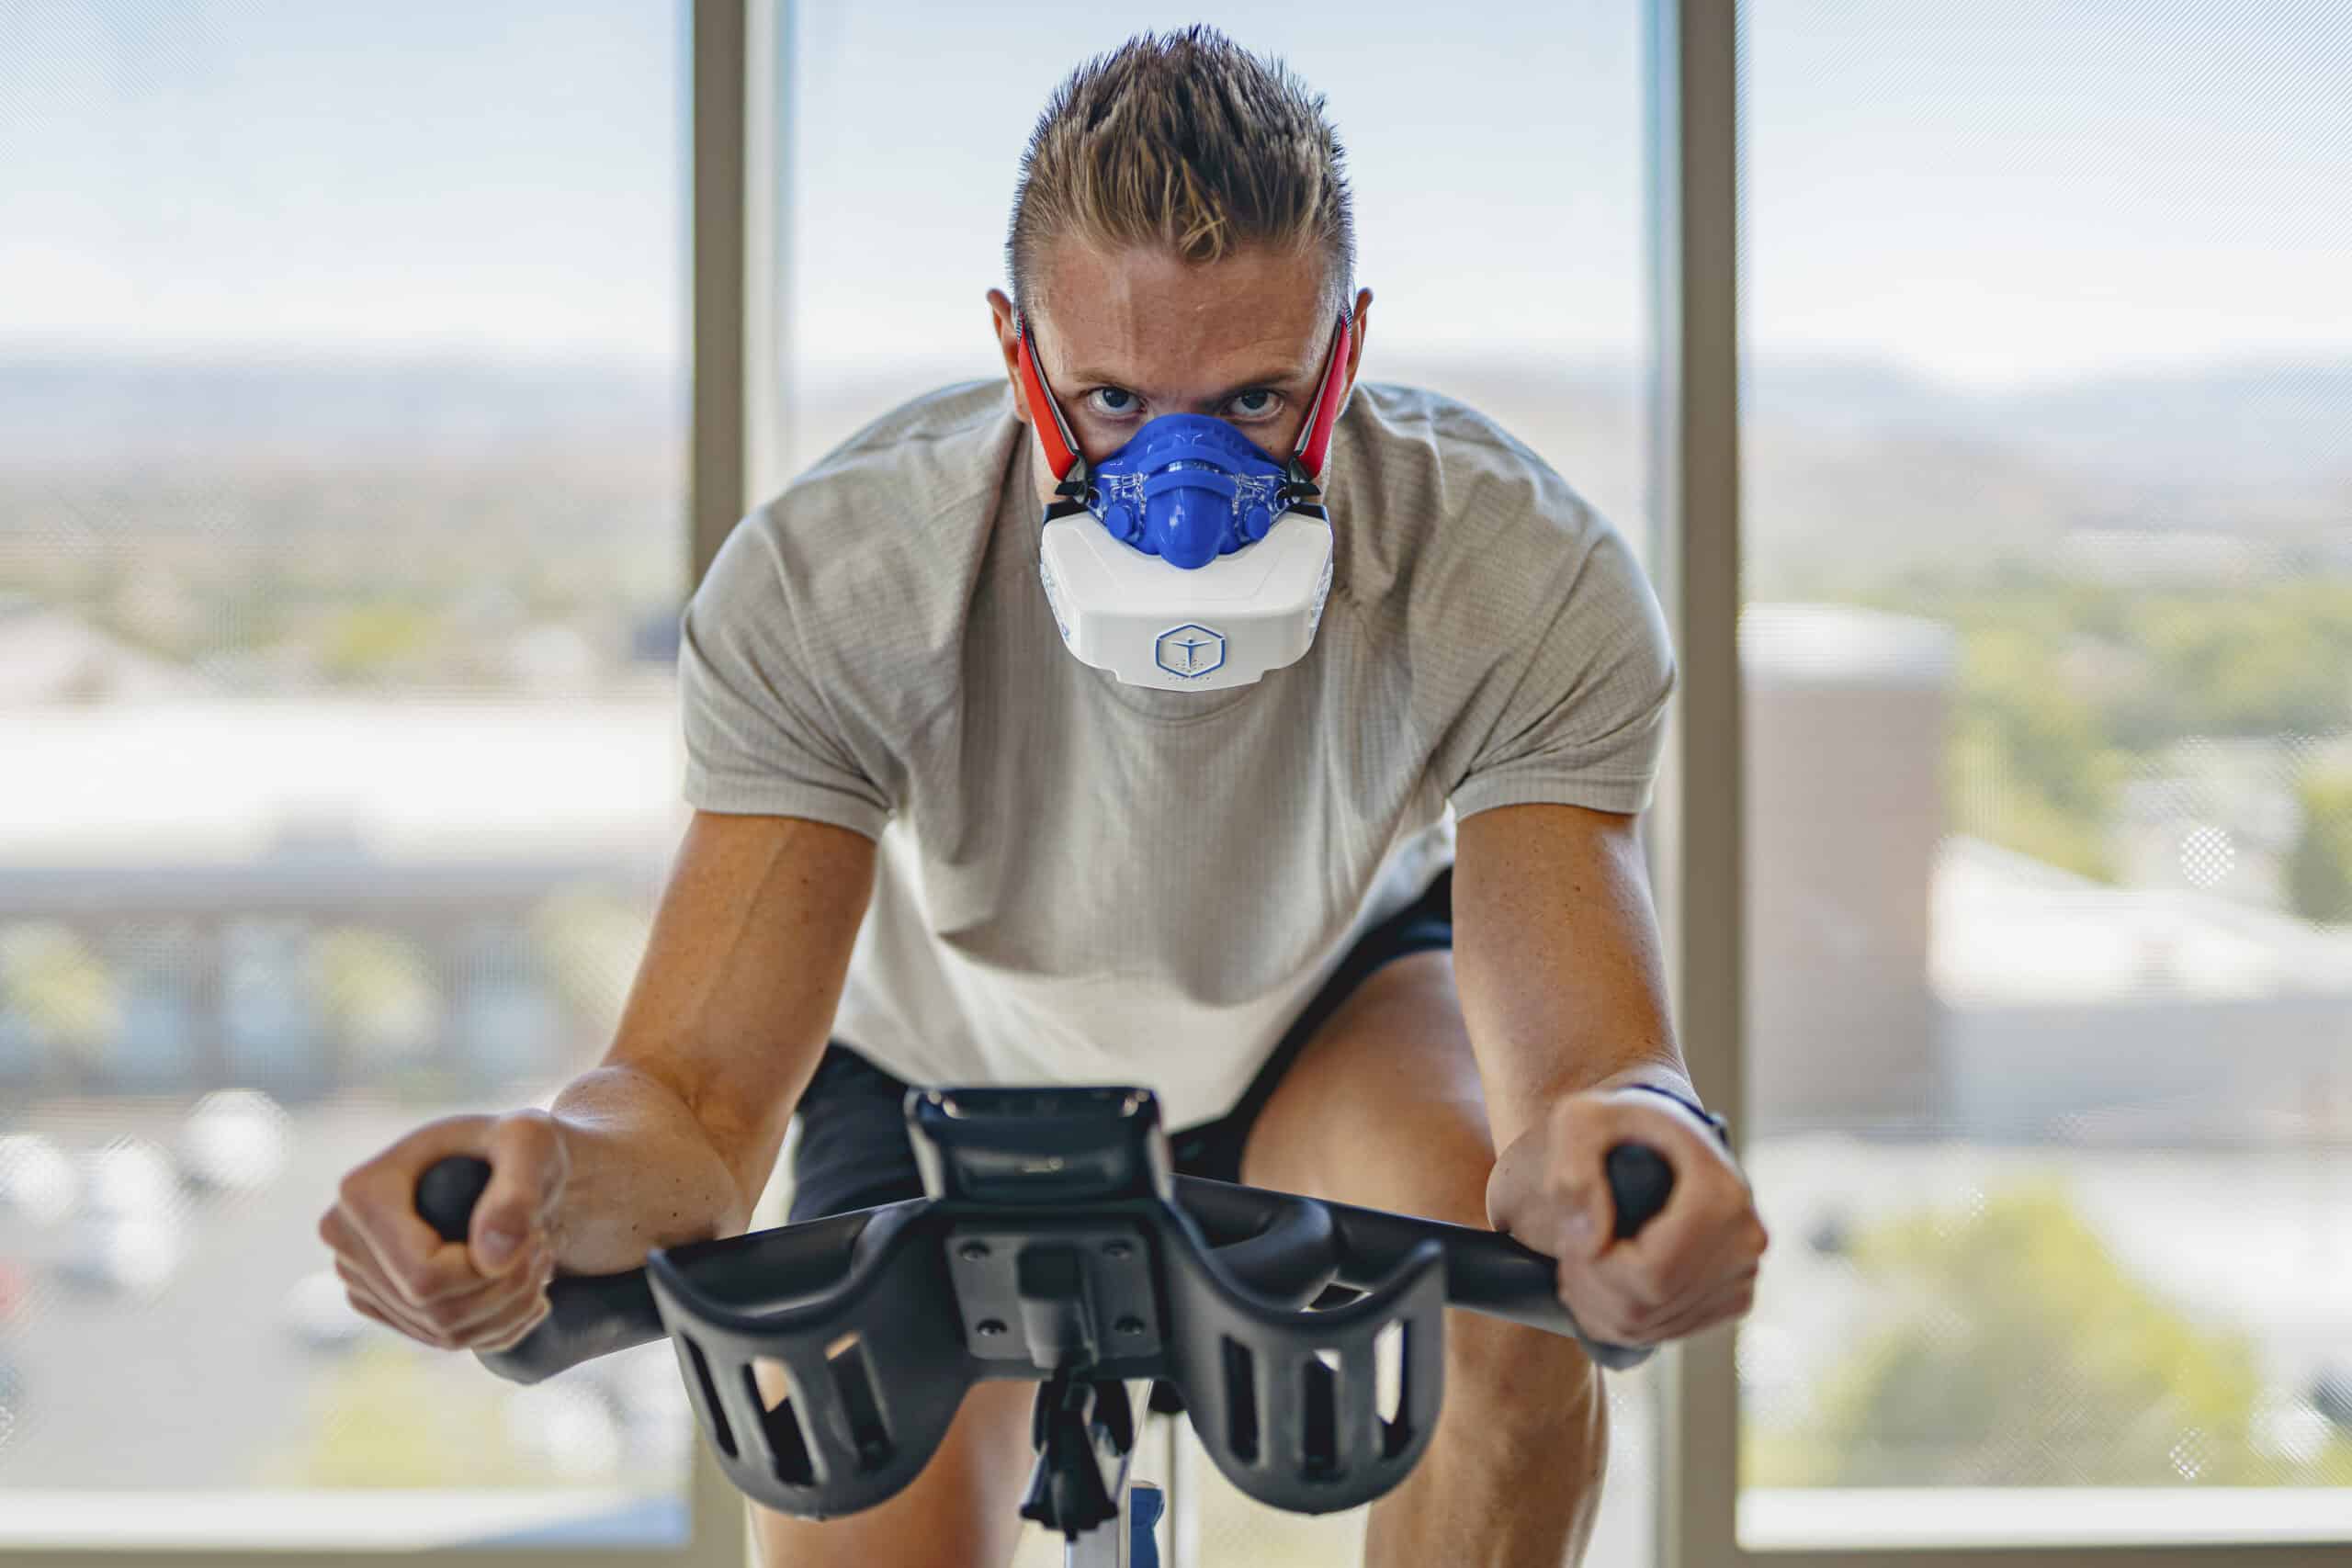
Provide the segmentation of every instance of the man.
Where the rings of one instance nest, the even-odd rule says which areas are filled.
[[[614,1046],[550,1108],[435,1122],[353,1172],[322,1225],[358,1310],[435,1346],[503,1348],[537,1324],[549,1274],[629,1268],[652,1247],[743,1229],[798,1110],[794,1220],[919,1194],[898,1105],[906,1083],[1140,1081],[1159,1092],[1181,1169],[1506,1230],[1558,1259],[1562,1297],[1597,1339],[1655,1344],[1746,1312],[1765,1232],[1683,1071],[1668,1021],[1634,815],[1648,802],[1672,666],[1655,602],[1622,539],[1536,457],[1471,411],[1426,392],[1358,383],[1373,296],[1352,288],[1353,241],[1339,146],[1315,99],[1283,70],[1199,28],[1129,45],[1079,70],[1053,97],[1025,158],[1009,245],[1014,296],[988,295],[1005,378],[921,398],[859,434],[735,529],[687,612],[681,669],[692,819]],[[1417,1472],[1371,1510],[1368,1562],[1555,1565],[1580,1557],[1597,1506],[1607,1434],[1595,1370],[1576,1342],[1459,1313],[1449,1318],[1446,1414]],[[976,1388],[923,1476],[877,1509],[820,1524],[760,1514],[770,1564],[1003,1564],[1012,1550],[1032,1389],[999,1382]],[[1657,1146],[1676,1171],[1669,1205],[1637,1239],[1612,1241],[1601,1151],[1626,1138]],[[438,1245],[411,1212],[418,1173],[458,1151],[493,1164],[468,1246]]]

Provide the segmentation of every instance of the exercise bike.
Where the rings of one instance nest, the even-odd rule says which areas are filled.
[[[1308,1514],[1343,1510],[1381,1497],[1408,1475],[1432,1437],[1443,1393],[1443,1310],[1449,1304],[1578,1338],[1602,1368],[1625,1369],[1652,1352],[1588,1339],[1557,1295],[1554,1260],[1493,1232],[1174,1173],[1156,1098],[1143,1088],[910,1089],[904,1112],[927,1196],[751,1234],[652,1250],[642,1269],[554,1280],[548,1316],[512,1349],[479,1355],[494,1372],[522,1384],[665,1336],[673,1342],[694,1416],[728,1477],[747,1497],[790,1515],[820,1520],[876,1506],[913,1482],[939,1445],[967,1391],[980,1379],[1035,1380],[1032,1471],[1020,1515],[1063,1534],[1068,1568],[1157,1568],[1150,1526],[1165,1498],[1130,1475],[1140,1419],[1130,1384],[1148,1390],[1150,1408],[1186,1414],[1205,1454],[1239,1490],[1265,1505]],[[1618,1236],[1632,1236],[1667,1201],[1672,1172],[1655,1149],[1626,1142],[1606,1153]],[[425,1171],[417,1210],[446,1240],[462,1241],[491,1170],[479,1157],[448,1156]]]

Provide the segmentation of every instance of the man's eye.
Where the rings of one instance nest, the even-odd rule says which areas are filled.
[[[1262,418],[1278,412],[1283,404],[1279,394],[1270,390],[1260,389],[1242,393],[1232,400],[1227,406],[1231,412],[1241,417]]]
[[[1133,393],[1115,388],[1099,388],[1090,394],[1097,412],[1112,415],[1121,415],[1132,412],[1139,406],[1139,401]]]

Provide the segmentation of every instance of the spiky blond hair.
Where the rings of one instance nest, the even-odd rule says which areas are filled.
[[[1195,264],[1214,262],[1243,246],[1322,249],[1327,288],[1335,312],[1351,294],[1355,237],[1342,146],[1323,113],[1325,98],[1311,92],[1279,61],[1253,56],[1216,28],[1198,24],[1164,36],[1146,32],[1075,69],[1048,99],[1023,154],[1006,249],[1014,299],[1023,311],[1034,310],[1044,249],[1057,238],[1078,237],[1106,246],[1154,244]]]

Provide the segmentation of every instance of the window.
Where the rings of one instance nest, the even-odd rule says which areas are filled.
[[[614,1359],[551,1388],[519,1390],[352,1314],[312,1229],[345,1168],[437,1113],[533,1103],[602,1051],[680,823],[670,656],[683,581],[683,9],[618,3],[353,9],[273,2],[214,7],[12,7],[0,32],[0,1548],[366,1549],[560,1540],[653,1546],[684,1539],[690,1427],[666,1347]]]
[[[1748,1549],[2352,1539],[2352,559],[2346,511],[2352,329],[2342,289],[2352,235],[2340,90],[2352,51],[2345,17],[2304,7],[1757,3],[1746,8],[1745,549],[1751,1170],[1776,1241],[1754,1315],[1740,1332],[1741,1543]]]
[[[1377,296],[1363,375],[1449,393],[1489,414],[1551,462],[1639,547],[1645,541],[1647,314],[1642,6],[1611,0],[1448,16],[1444,27],[1401,26],[1342,6],[1218,8],[1128,22],[1079,3],[1027,6],[1016,29],[989,9],[813,3],[794,7],[786,97],[792,117],[781,204],[791,240],[783,332],[790,470],[797,472],[898,402],[955,381],[1002,378],[983,294],[1006,281],[1002,249],[1021,150],[1049,92],[1070,68],[1148,26],[1210,21],[1249,49],[1283,57],[1328,103],[1348,153],[1359,231],[1359,280]],[[1361,1512],[1319,1520],[1257,1507],[1202,1461],[1184,1471],[1199,1499],[1204,1557],[1279,1564],[1340,1560],[1364,1526]],[[1609,1496],[1592,1561],[1648,1562],[1649,1372],[1611,1381],[1617,1426]],[[1058,1561],[1058,1544],[1040,1535],[1028,1544],[1037,1562]]]

